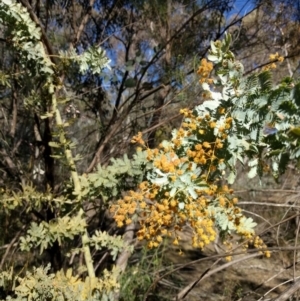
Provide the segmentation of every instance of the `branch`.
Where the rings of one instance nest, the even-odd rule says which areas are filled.
[[[230,262],[228,262],[210,271],[210,268],[207,270],[199,277],[194,281],[187,286],[180,292],[179,292],[174,300],[179,301],[179,300],[183,300],[198,283],[202,280],[209,277],[214,274],[223,270],[233,265],[238,263],[249,259],[252,258],[261,256],[260,252],[256,254],[251,254],[247,256],[240,258],[237,259]]]
[[[0,270],[2,270],[6,257],[9,255],[10,251],[11,248],[17,246],[17,243],[15,243],[16,241],[20,236],[26,225],[23,225],[21,229],[17,233],[8,245],[6,245],[0,248],[6,247],[7,248],[4,255],[3,256],[0,263]]]
[[[74,39],[73,40],[73,45],[75,46],[78,42],[80,39],[82,33],[88,21],[90,16],[91,16],[92,10],[95,0],[90,0],[88,8],[86,13],[82,20],[77,32],[77,33]]]
[[[54,52],[50,42],[47,36],[43,26],[39,19],[34,12],[31,6],[27,0],[20,0],[20,1],[27,9],[33,21],[40,27],[42,35],[42,40],[47,50],[51,61],[55,64],[57,63],[57,60],[55,56],[54,57],[55,52]]]
[[[291,287],[286,290],[276,298],[271,301],[284,301],[288,300],[290,296],[294,294],[296,291],[300,289],[300,279],[298,279]]]
[[[2,148],[1,152],[0,150],[0,155],[4,156],[3,157],[2,164],[5,162],[6,163],[5,167],[6,167],[10,175],[14,178],[18,178],[21,183],[24,184],[25,184],[25,178],[24,178],[20,175],[24,174],[22,172],[16,165],[12,159],[4,148]]]

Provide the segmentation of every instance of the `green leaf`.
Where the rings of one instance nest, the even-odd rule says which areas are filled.
[[[227,180],[229,184],[233,184],[236,178],[236,173],[233,171],[232,170],[229,174],[229,177],[228,175]]]
[[[197,199],[198,197],[198,195],[195,190],[194,187],[188,187],[187,190],[189,194],[193,199]]]
[[[48,143],[50,147],[56,148],[60,148],[62,146],[58,143],[53,141],[51,141]]]
[[[288,134],[292,134],[297,137],[300,137],[300,127],[294,127],[288,131]]]
[[[293,90],[293,94],[292,94],[298,107],[300,107],[300,83],[297,83],[294,88]]]
[[[255,167],[252,167],[248,173],[248,178],[250,178],[250,179],[255,177],[257,174],[257,166],[253,166]]]

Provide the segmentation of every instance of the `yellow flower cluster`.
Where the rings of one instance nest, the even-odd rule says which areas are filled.
[[[142,137],[142,133],[140,132],[138,132],[138,134],[132,138],[131,143],[136,143],[144,146],[145,144],[145,143]]]
[[[184,117],[189,118],[189,117],[193,117],[194,116],[192,111],[186,108],[180,110],[180,114],[184,115]]]
[[[213,79],[208,77],[210,76],[210,74],[213,69],[213,65],[210,61],[209,63],[205,58],[203,58],[200,63],[200,65],[197,71],[197,74],[202,78],[198,81],[201,83],[205,83],[211,84],[213,83]]]
[[[143,195],[138,192],[133,191],[129,191],[129,194],[122,199],[118,200],[118,202],[110,207],[110,212],[114,213],[114,218],[116,222],[118,227],[123,227],[126,223],[127,225],[132,223],[132,216],[135,212],[139,203],[136,201],[143,201],[144,199]]]
[[[192,246],[202,248],[216,239],[216,235],[214,211],[206,209],[215,202],[216,207],[229,208],[233,215],[228,217],[238,226],[241,213],[240,209],[236,207],[237,199],[232,197],[233,191],[226,186],[218,187],[215,182],[219,180],[209,176],[218,169],[218,165],[225,161],[223,148],[233,120],[231,117],[227,117],[221,125],[208,114],[202,117],[195,116],[192,111],[185,109],[180,111],[186,118],[172,140],[172,144],[166,146],[160,145],[159,148],[151,149],[147,148],[141,137],[141,133],[134,137],[132,141],[141,144],[147,151],[147,160],[152,162],[153,166],[168,176],[170,183],[174,182],[185,173],[190,173],[191,182],[201,181],[206,183],[206,189],[196,189],[197,198],[193,198],[184,191],[177,191],[175,195],[170,193],[168,186],[159,186],[149,181],[142,182],[136,191],[130,191],[122,199],[117,201],[110,209],[118,226],[121,227],[130,223],[135,219],[139,224],[137,235],[138,240],[147,240],[149,248],[157,247],[162,241],[164,236],[172,237],[174,246],[179,244],[180,237],[178,233],[186,223],[193,228]],[[184,139],[192,135],[199,135],[199,141],[187,149],[184,154],[179,155]],[[201,174],[192,173],[195,165],[201,167]],[[239,233],[245,237],[249,237],[250,233]],[[213,134],[217,127],[217,135]],[[204,140],[205,136],[209,140]]]
[[[222,206],[233,206],[234,202],[229,199],[225,194],[232,191],[225,186],[219,190],[216,185],[212,185],[206,191],[198,191],[199,197],[194,201],[190,196],[187,201],[184,209],[180,210],[178,205],[180,200],[175,197],[170,197],[170,193],[166,192],[162,195],[158,190],[157,186],[148,182],[142,182],[139,186],[139,192],[130,191],[129,194],[115,204],[111,206],[110,210],[119,227],[132,222],[131,215],[138,217],[140,228],[137,233],[137,238],[140,240],[147,239],[149,248],[157,247],[162,241],[164,236],[173,237],[173,244],[178,246],[180,238],[178,233],[186,223],[189,223],[193,230],[192,246],[202,248],[216,239],[216,233],[213,220],[213,215],[207,211],[207,207],[211,200],[212,195],[217,195],[225,200]],[[159,195],[160,202],[157,201]]]
[[[250,240],[250,244],[251,242],[255,248],[261,250],[265,250],[261,252],[263,255],[269,258],[271,255],[270,251],[266,250],[267,248],[266,244],[263,241],[259,236],[258,236],[254,237],[254,238]]]
[[[175,217],[178,211],[178,202],[174,199],[170,199],[167,192],[161,202],[157,202],[156,199],[158,192],[158,187],[155,185],[148,182],[142,182],[139,186],[138,192],[130,191],[127,196],[120,200],[110,208],[110,212],[114,214],[114,219],[119,227],[124,226],[124,220],[126,224],[131,223],[131,216],[135,215],[139,217],[140,228],[137,234],[137,238],[140,240],[147,239],[149,248],[156,247],[162,242],[162,236],[168,235],[172,235],[168,229],[173,228],[174,230],[178,229],[180,223]]]
[[[270,54],[270,55],[269,57],[271,61],[279,61],[280,63],[284,61],[284,57],[278,54],[278,52],[274,53],[276,54]]]
[[[152,163],[157,173],[152,174],[148,181],[141,182],[136,191],[130,191],[121,199],[111,206],[110,210],[118,226],[121,227],[134,221],[139,224],[137,235],[138,240],[147,240],[149,248],[155,248],[160,244],[165,236],[172,237],[174,245],[178,245],[180,240],[179,232],[184,225],[189,225],[193,230],[193,235],[191,243],[193,247],[203,248],[216,239],[216,225],[217,213],[221,211],[229,223],[233,224],[239,235],[245,240],[253,240],[254,234],[252,230],[245,231],[242,221],[244,217],[241,211],[237,206],[238,199],[233,196],[233,190],[225,186],[218,185],[221,173],[225,161],[228,157],[227,144],[227,138],[230,133],[233,123],[233,118],[226,115],[226,109],[220,106],[217,117],[213,117],[209,114],[198,116],[188,109],[183,109],[179,112],[186,118],[170,142],[161,144],[158,148],[150,149],[146,146],[141,133],[133,138],[131,142],[140,144],[147,151],[147,160]],[[203,59],[197,73],[202,76],[200,82],[210,82],[209,75],[213,68],[213,64]],[[262,249],[266,248],[261,241],[255,240],[254,245]],[[228,242],[229,249],[233,246]],[[184,183],[190,183],[187,187]],[[270,254],[265,252],[266,257]]]
[[[204,118],[199,117],[195,118],[196,117],[190,118],[189,122],[183,122],[182,125],[182,129],[179,130],[177,134],[178,138],[181,138],[185,136],[184,134],[184,130],[190,131],[187,135],[195,134],[196,132],[200,134],[201,135],[206,135],[209,129],[213,129],[217,127],[217,121],[207,114]],[[225,120],[224,124],[218,126],[218,137],[222,139],[226,139],[227,135],[226,130],[228,130],[231,128],[233,119],[231,118],[233,117],[227,117]],[[187,112],[183,110],[183,114],[187,115]],[[219,111],[223,112],[222,110]],[[218,147],[221,148],[223,147]]]
[[[155,158],[153,163],[155,167],[156,167],[162,171],[168,173],[175,173],[175,172],[177,168],[184,160],[184,158],[179,159],[173,151],[172,151],[168,154],[170,159],[169,160],[165,154],[160,155]],[[177,174],[179,171],[180,170],[177,170]]]
[[[203,213],[202,212],[201,218],[196,220],[191,220],[191,225],[194,230],[194,234],[192,238],[192,246],[196,248],[198,247],[202,249],[205,246],[212,242],[216,239],[216,231],[215,229],[213,220],[211,216],[206,217],[208,218],[203,217]],[[192,211],[188,213],[191,214],[196,214],[194,213],[198,211]]]
[[[269,58],[271,62],[271,63],[268,64],[262,68],[263,71],[267,70],[276,69],[277,67],[278,66],[274,63],[277,62],[282,63],[284,61],[284,57],[278,54],[278,52],[274,53],[276,54],[270,54]]]

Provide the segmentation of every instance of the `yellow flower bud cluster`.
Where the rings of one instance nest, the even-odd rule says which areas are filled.
[[[280,63],[284,61],[284,57],[278,54],[278,52],[274,53],[276,54],[270,54],[270,55],[269,57],[271,61],[279,61]]]
[[[158,186],[146,182],[142,182],[139,186],[139,192],[130,191],[127,196],[117,202],[117,204],[111,206],[110,210],[114,215],[114,219],[119,227],[132,222],[132,216],[137,216],[140,227],[137,233],[138,240],[147,240],[149,248],[157,247],[162,241],[164,236],[173,237],[173,244],[178,245],[180,238],[178,231],[182,230],[182,226],[189,223],[193,230],[192,245],[194,247],[202,248],[216,239],[216,231],[214,225],[214,218],[213,214],[209,213],[206,208],[211,202],[211,195],[219,195],[220,198],[226,199],[226,203],[233,204],[225,193],[232,193],[232,190],[227,189],[225,186],[220,189],[215,185],[211,185],[206,191],[198,191],[199,197],[195,200],[190,197],[186,200],[184,209],[180,210],[179,207],[180,198],[170,197],[169,191],[162,194],[158,192]],[[159,196],[160,202],[156,196]]]
[[[271,62],[262,68],[263,71],[267,70],[276,69],[277,67],[276,62],[282,63],[284,61],[284,57],[278,54],[278,52],[274,53],[276,54],[270,54],[269,58]]]
[[[143,146],[145,145],[145,143],[142,137],[142,133],[140,132],[138,132],[138,134],[132,138],[131,143],[135,143],[139,144]]]
[[[114,218],[116,223],[118,227],[121,227],[132,223],[132,215],[136,212],[138,204],[138,201],[140,201],[139,206],[143,208],[143,203],[144,197],[141,193],[133,191],[129,191],[128,195],[126,196],[122,199],[118,200],[116,204],[113,204],[110,208],[110,212],[114,214]]]
[[[267,250],[267,247],[263,240],[258,236],[255,236],[254,238],[250,240],[250,244],[251,242],[255,248],[261,250],[261,254],[262,254],[268,258],[271,256],[271,252]]]
[[[209,63],[205,58],[203,58],[200,63],[200,65],[197,71],[197,74],[201,77],[199,81],[201,83],[206,83],[211,84],[213,83],[213,79],[208,77],[210,76],[210,74],[213,69],[213,65],[210,61]]]

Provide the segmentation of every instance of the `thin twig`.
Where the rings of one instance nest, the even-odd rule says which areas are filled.
[[[257,287],[254,289],[256,290],[269,282],[275,278],[279,275],[287,270],[293,266],[294,265],[291,265],[285,268],[282,268],[279,272],[273,275],[269,278],[263,282]],[[259,301],[263,300],[266,295],[274,289],[276,288],[277,287],[273,288],[262,296],[259,300],[256,301]]]
[[[197,279],[184,288],[180,293],[178,293],[174,300],[179,301],[179,300],[183,300],[194,287],[202,280],[210,276],[235,264],[248,259],[260,256],[262,255],[259,253],[256,254],[252,254],[235,260],[230,262],[228,262],[217,268],[211,271],[208,271],[206,274],[202,275]]]
[[[284,207],[289,208],[300,208],[300,206],[299,206],[292,204],[278,204],[274,203],[260,202],[256,202],[250,201],[252,202],[244,201],[243,201],[238,203],[240,205],[251,205],[268,206],[277,207],[286,208]]]
[[[293,279],[295,283],[296,264],[297,258],[296,259],[297,255],[297,251],[295,249],[293,253],[294,257],[293,258]],[[297,247],[299,232],[300,228],[300,224],[298,222],[297,227],[297,228],[295,240],[295,247]]]
[[[268,226],[272,226],[272,224],[266,219],[260,215],[250,211],[246,210],[243,209],[242,211],[251,215],[258,217],[268,224],[270,225]]]
[[[300,289],[300,277],[297,277],[298,280],[289,288],[284,291],[284,292],[274,299],[271,301],[284,301],[288,300],[290,296],[294,294],[296,291]],[[281,285],[291,281],[293,280],[289,280],[281,284]]]
[[[17,243],[15,243],[12,245],[11,246],[11,242],[10,244],[6,244],[2,246],[0,246],[0,250],[2,250],[7,249],[7,248],[12,246],[13,247],[17,246]]]
[[[102,263],[107,257],[109,254],[109,253],[110,252],[106,251],[98,262],[95,266],[94,268],[95,272],[95,274],[97,270]]]
[[[248,189],[244,190],[237,190],[233,191],[237,194],[239,193],[243,193],[248,192],[246,193],[253,192],[272,192],[289,193],[293,193],[298,194],[300,193],[299,190],[287,189]]]
[[[21,229],[21,231],[20,229],[11,241],[10,244],[6,245],[7,247],[7,248],[4,255],[3,256],[0,263],[0,270],[2,270],[3,266],[7,256],[9,255],[10,251],[11,248],[18,245],[16,244],[18,243],[15,243],[17,239],[18,239],[25,227],[25,225],[23,225]]]

